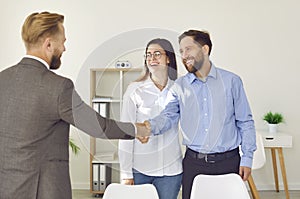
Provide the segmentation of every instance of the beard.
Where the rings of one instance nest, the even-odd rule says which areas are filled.
[[[193,57],[194,61],[194,65],[190,66],[189,67],[186,63],[186,60],[184,60],[184,64],[187,71],[191,73],[195,73],[202,68],[204,61],[204,59],[198,60],[200,61],[195,61],[195,60]]]
[[[61,54],[60,56],[57,52],[56,54],[57,51],[54,52],[56,53],[52,56],[50,64],[50,69],[55,70],[59,68],[61,64],[61,59],[60,61],[61,56]]]

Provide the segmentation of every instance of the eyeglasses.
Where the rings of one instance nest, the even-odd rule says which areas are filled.
[[[152,54],[150,53],[146,53],[145,56],[146,61],[147,60],[151,60],[153,56],[155,59],[160,59],[162,54],[165,54],[160,52],[160,51],[156,51]]]

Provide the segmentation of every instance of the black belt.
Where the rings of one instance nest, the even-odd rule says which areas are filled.
[[[216,153],[206,154],[197,152],[188,148],[187,147],[186,155],[195,159],[204,159],[205,162],[210,163],[214,163],[218,161],[224,160],[225,159],[230,158],[236,155],[239,155],[239,148],[238,148],[228,151],[221,153]]]

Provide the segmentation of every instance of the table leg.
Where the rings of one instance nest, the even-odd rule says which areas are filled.
[[[281,169],[282,177],[283,179],[284,187],[286,195],[286,199],[287,199],[291,198],[289,197],[289,193],[287,179],[285,166],[284,161],[283,152],[281,147],[279,148],[278,149],[279,158]]]
[[[275,186],[276,192],[279,192],[279,188],[278,177],[277,165],[276,160],[276,153],[275,148],[271,148],[272,158],[273,166],[274,178],[275,182]]]
[[[253,199],[260,199],[260,197],[257,190],[256,186],[255,186],[253,178],[251,174],[250,175],[248,179],[248,182],[252,196],[253,196]]]

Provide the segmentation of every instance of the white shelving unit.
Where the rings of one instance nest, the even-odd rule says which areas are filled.
[[[106,111],[102,113],[101,112],[104,109],[100,107],[100,113],[106,115],[107,113],[110,119],[120,120],[120,116],[122,103],[122,99],[127,87],[131,82],[135,80],[141,75],[142,69],[140,68],[91,68],[90,71],[90,104],[94,109],[98,109],[97,105],[98,106],[106,106]],[[119,175],[118,155],[118,140],[111,140],[97,139],[93,137],[90,137],[90,189],[91,193],[98,194],[103,194],[104,191],[93,191],[93,163],[108,164],[112,166],[112,182],[119,182],[120,179]]]

